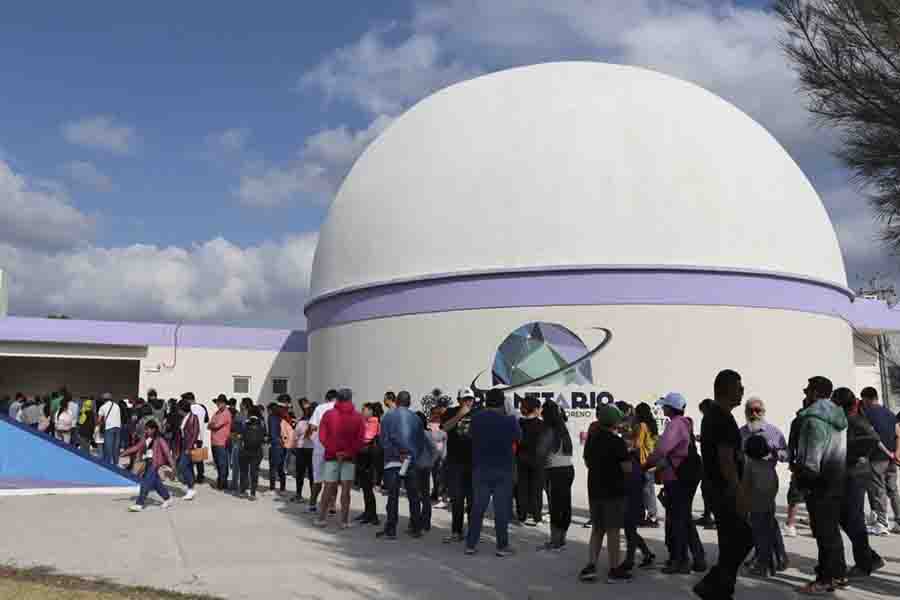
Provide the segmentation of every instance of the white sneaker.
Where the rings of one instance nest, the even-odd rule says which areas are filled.
[[[895,534],[900,534],[900,522],[897,522],[890,531],[890,533]]]
[[[171,498],[169,499],[164,501],[161,506],[161,509],[169,509],[173,504],[173,502]]]
[[[885,536],[889,535],[888,529],[884,525],[880,524],[873,525],[868,528],[868,532],[870,536]]]
[[[786,525],[784,527],[784,535],[787,537],[797,537],[798,535],[796,526]]]
[[[192,501],[195,497],[196,493],[194,489],[189,489],[184,498],[185,501]]]
[[[135,504],[131,506],[130,505],[129,510],[131,512],[140,512],[144,510],[144,506],[137,504]]]

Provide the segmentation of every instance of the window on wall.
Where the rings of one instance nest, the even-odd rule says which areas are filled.
[[[249,394],[250,390],[250,377],[244,376],[233,376],[233,393],[238,394]]]
[[[289,393],[288,388],[289,388],[288,383],[289,382],[288,378],[272,378],[272,392],[277,395]]]

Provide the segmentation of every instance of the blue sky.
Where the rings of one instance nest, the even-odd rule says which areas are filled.
[[[835,136],[810,126],[794,76],[777,48],[778,23],[761,0],[555,0],[423,0],[335,1],[330,2],[218,3],[15,3],[5,7],[0,29],[0,264],[11,277],[11,313],[36,315],[60,312],[83,318],[177,320],[292,327],[303,326],[302,308],[317,229],[339,182],[367,143],[412,103],[443,86],[484,72],[545,60],[584,59],[637,64],[689,79],[733,101],[768,128],[789,150],[815,184],[834,219],[851,273],[897,273],[874,241],[875,229],[865,204],[830,155]]]

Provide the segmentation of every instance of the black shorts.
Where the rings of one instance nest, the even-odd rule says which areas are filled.
[[[624,527],[625,517],[625,497],[619,498],[601,498],[590,501],[590,508],[592,524],[595,528],[607,530],[610,529],[620,529]]]

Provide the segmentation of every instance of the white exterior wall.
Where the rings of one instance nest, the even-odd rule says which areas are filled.
[[[3,270],[0,268],[0,319],[8,314],[8,289],[6,277]]]
[[[167,368],[173,363],[173,349],[169,346],[150,346],[143,361],[140,376],[140,394],[145,397],[148,389],[156,389],[161,398],[179,397],[182,393],[190,391],[194,393],[198,401],[205,403],[208,409],[214,410],[213,399],[221,393],[238,398],[249,396],[257,403],[267,404],[277,397],[272,392],[272,378],[289,378],[289,393],[294,399],[306,392],[306,353],[254,350],[179,348],[175,368]],[[233,376],[246,376],[251,378],[249,393],[234,393],[233,388]]]
[[[879,393],[880,398],[883,394],[880,369],[880,362],[877,352],[860,341],[854,338],[854,356],[856,376],[856,387],[854,391],[858,394],[864,388],[870,386],[875,388]],[[878,340],[878,336],[866,336],[868,344],[877,348]]]
[[[363,321],[310,332],[309,337],[308,381],[310,399],[319,399],[330,386],[349,385],[359,402],[381,400],[384,390],[408,389],[416,400],[436,386],[448,391],[469,385],[478,372],[489,370],[479,385],[490,386],[490,370],[498,345],[518,327],[532,321],[557,322],[575,332],[589,348],[601,341],[604,335],[592,328],[611,328],[614,338],[592,361],[595,386],[610,391],[616,399],[630,402],[653,401],[668,391],[680,391],[688,397],[690,414],[704,397],[712,396],[712,381],[719,370],[731,367],[742,374],[747,395],[758,395],[767,401],[769,418],[785,428],[798,407],[807,378],[818,373],[831,377],[836,385],[856,386],[850,327],[842,319],[782,310],[724,307],[643,306],[586,306],[570,307],[512,308],[427,314]]]

